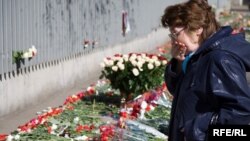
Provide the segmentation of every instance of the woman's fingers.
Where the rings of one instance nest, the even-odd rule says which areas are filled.
[[[179,42],[175,41],[173,44],[171,52],[172,56],[178,60],[182,61],[183,60],[185,59],[186,47],[184,44]]]

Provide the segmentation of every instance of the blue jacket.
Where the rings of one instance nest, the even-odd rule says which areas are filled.
[[[187,65],[186,73],[181,73],[177,75],[173,70],[176,64],[176,60],[172,59],[170,64],[167,67],[165,73],[165,78],[169,91],[173,94],[174,98],[172,105],[172,110],[169,130],[169,141],[183,141],[184,135],[188,141],[204,141],[206,137],[206,133],[208,129],[209,124],[250,124],[250,92],[245,73],[250,71],[250,43],[244,39],[244,34],[232,34],[232,28],[228,26],[222,28],[203,43],[190,59]],[[184,132],[180,131],[184,129]]]

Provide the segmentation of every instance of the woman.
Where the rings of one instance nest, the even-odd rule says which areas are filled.
[[[166,8],[162,17],[162,25],[170,30],[170,36],[173,44],[172,53],[173,58],[167,66],[165,74],[165,80],[170,91],[174,97],[171,114],[169,137],[169,141],[205,141],[209,125],[218,124],[224,125],[229,124],[237,124],[244,125],[250,123],[250,90],[246,78],[246,72],[250,71],[250,44],[244,38],[244,34],[231,34],[233,30],[230,26],[224,27],[220,27],[216,20],[211,7],[205,0],[191,0],[187,2],[170,6]]]

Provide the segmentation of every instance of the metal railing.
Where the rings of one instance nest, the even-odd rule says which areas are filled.
[[[106,47],[131,40],[139,36],[145,35],[158,27],[160,23],[160,17],[166,5],[173,3],[165,0],[157,0],[157,2],[150,0],[125,0],[121,1],[111,0],[0,0],[0,79],[8,76],[8,74],[19,72],[42,66],[46,64],[56,64],[56,62],[81,55],[89,53],[96,49],[103,49]],[[25,52],[33,46],[37,49],[37,54],[31,59],[23,59],[18,63],[13,57],[13,52]],[[122,31],[122,24],[130,25],[130,32],[129,32],[123,36]],[[127,13],[126,21],[122,18],[122,11]]]

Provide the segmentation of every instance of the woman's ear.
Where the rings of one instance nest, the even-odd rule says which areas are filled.
[[[203,28],[201,26],[200,28],[196,30],[196,35],[198,36],[202,34],[203,30]]]

